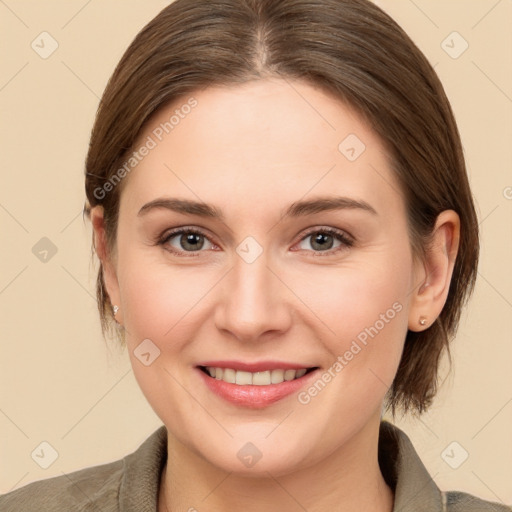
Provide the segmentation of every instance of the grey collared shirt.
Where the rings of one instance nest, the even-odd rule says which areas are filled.
[[[167,429],[161,425],[136,451],[117,461],[76,471],[65,475],[38,481],[0,496],[0,512],[157,512],[157,505],[160,479],[167,457]],[[395,494],[393,512],[512,512],[512,507],[482,500],[463,492],[441,492],[425,468],[406,434],[388,422],[383,421],[380,426],[379,449],[379,461],[383,475]],[[199,502],[196,509],[201,509]]]

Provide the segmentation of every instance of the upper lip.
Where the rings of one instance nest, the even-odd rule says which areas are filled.
[[[202,362],[197,366],[208,367],[226,368],[254,373],[268,370],[281,369],[285,370],[290,369],[304,369],[317,368],[314,366],[273,360],[271,361],[247,362],[225,360],[220,361],[208,361]]]

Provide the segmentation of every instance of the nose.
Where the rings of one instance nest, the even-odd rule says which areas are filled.
[[[276,272],[269,267],[267,255],[264,251],[255,261],[249,263],[239,256],[235,255],[233,267],[223,280],[221,287],[221,295],[215,311],[215,326],[222,331],[227,332],[242,342],[258,341],[265,337],[277,337],[290,329],[292,316],[290,298],[293,294]]]

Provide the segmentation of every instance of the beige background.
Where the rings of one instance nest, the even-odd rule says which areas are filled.
[[[126,353],[107,347],[101,337],[94,295],[94,269],[90,264],[90,225],[82,223],[83,187],[83,164],[95,110],[109,75],[134,35],[168,2],[135,0],[74,0],[70,1],[2,0],[0,4],[0,34],[3,64],[0,70],[1,154],[0,218],[2,239],[0,287],[1,326],[0,397],[0,492],[6,492],[36,480],[120,458],[135,449],[161,422],[147,404],[134,379]],[[512,273],[510,267],[512,260],[512,69],[511,0],[381,0],[376,2],[392,15],[422,49],[442,79],[458,120],[481,221],[483,250],[476,293],[463,318],[454,347],[454,371],[442,387],[433,409],[419,420],[396,421],[409,434],[429,471],[442,489],[461,489],[488,499],[512,503]],[[45,440],[57,450],[59,456],[47,470],[39,467],[30,455]],[[44,60],[30,47],[33,40],[42,47],[40,33],[46,30],[58,43],[58,49]],[[50,239],[58,251],[43,263],[32,251],[42,237]],[[470,457],[455,470],[440,456],[452,441],[459,443],[449,454],[456,462],[466,449]],[[445,52],[459,52],[465,42],[455,34],[442,43],[455,30],[470,46],[456,59]],[[46,51],[51,48],[49,39],[45,39]]]

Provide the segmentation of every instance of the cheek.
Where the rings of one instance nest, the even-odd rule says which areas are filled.
[[[310,308],[332,333],[339,338],[354,337],[361,331],[379,321],[382,314],[393,320],[407,315],[397,315],[398,310],[406,311],[411,290],[410,275],[410,257],[387,254],[383,250],[380,255],[373,254],[338,267],[328,267],[321,269],[315,269],[313,279],[302,274],[289,275],[288,279],[295,277],[294,291]]]
[[[412,262],[407,252],[386,251],[386,257],[374,258],[375,254],[365,262],[360,261],[356,264],[337,269],[326,269],[323,274],[317,272],[314,281],[298,280],[300,287],[294,289],[315,314],[310,317],[312,322],[326,334],[321,339],[331,356],[332,363],[339,362],[337,375],[344,375],[336,381],[346,389],[353,388],[355,395],[361,397],[365,392],[380,394],[386,391],[385,386],[391,385],[399,363],[408,326],[408,314],[411,286],[409,269]]]
[[[190,398],[186,388],[181,385],[184,370],[189,360],[188,351],[190,343],[196,338],[201,321],[198,317],[207,305],[208,291],[214,286],[215,280],[210,272],[188,269],[157,262],[145,252],[132,251],[119,258],[119,281],[124,313],[123,318],[126,334],[125,338],[135,377],[148,402],[159,417],[168,425],[173,425],[176,429],[190,432],[189,418],[194,414],[194,403]],[[146,365],[140,358],[144,352],[149,352],[150,362]],[[174,411],[170,418],[169,411]],[[158,355],[153,361],[154,353]],[[147,339],[152,341],[148,346]]]
[[[167,340],[173,343],[166,343],[166,350],[177,351],[181,348],[180,341],[191,337],[189,330],[193,326],[194,318],[208,303],[208,294],[215,285],[218,277],[212,270],[167,264],[159,255],[158,262],[150,252],[156,251],[153,247],[149,252],[140,251],[125,252],[123,257],[119,257],[119,283],[122,301],[124,323],[127,334],[127,343],[133,347],[147,337],[160,346]]]

